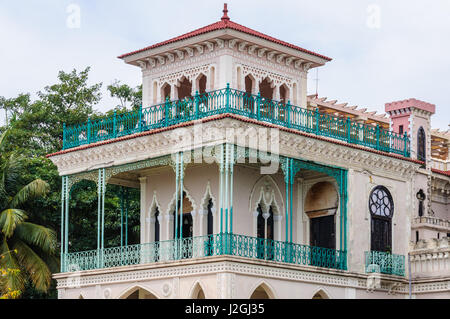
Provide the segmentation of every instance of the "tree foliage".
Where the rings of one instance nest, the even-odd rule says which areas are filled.
[[[59,72],[56,83],[44,87],[33,101],[29,92],[10,98],[0,97],[0,108],[8,111],[8,121],[0,130],[0,144],[2,148],[0,152],[0,256],[4,251],[4,256],[0,261],[0,269],[9,273],[8,279],[0,282],[0,286],[6,289],[0,293],[13,298],[15,289],[20,290],[20,295],[24,298],[55,298],[55,282],[51,278],[51,273],[59,271],[60,230],[61,214],[61,179],[54,164],[44,155],[62,150],[63,123],[69,126],[86,122],[89,118],[93,119],[112,114],[115,110],[120,113],[139,108],[141,104],[142,87],[132,88],[117,81],[107,88],[112,97],[118,99],[118,105],[104,114],[93,109],[101,100],[101,83],[89,84],[89,67],[81,71]],[[97,239],[97,188],[94,182],[82,181],[72,187],[69,211],[69,252],[96,249]],[[120,245],[120,186],[108,185],[106,190],[105,213],[105,245],[108,247]],[[139,190],[131,190],[130,195],[129,222],[129,244],[139,243]]]

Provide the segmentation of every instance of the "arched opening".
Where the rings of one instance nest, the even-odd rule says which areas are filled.
[[[175,229],[178,236],[181,232],[183,238],[189,238],[193,237],[193,221],[191,212],[193,211],[193,207],[191,202],[187,196],[186,197],[186,192],[183,192],[183,210],[181,213],[181,202],[182,201],[178,200],[178,214],[182,214],[182,227],[180,224],[180,217],[179,215],[176,224],[174,220],[174,237],[175,235]],[[176,214],[175,207],[173,213],[174,218],[176,218],[175,214]],[[175,227],[177,224],[177,230]]]
[[[254,290],[250,298],[251,299],[273,299],[273,295],[270,291],[270,290],[266,285],[262,284],[261,284]]]
[[[245,78],[245,92],[249,95],[253,94],[255,85],[255,80],[253,76],[249,74]]]
[[[182,81],[180,81],[178,88],[178,99],[181,100],[185,99],[186,98],[191,99],[192,97],[192,83],[187,78],[183,77]]]
[[[160,213],[158,208],[157,206],[155,212],[154,216],[155,220],[154,225],[154,242],[159,242],[160,240],[160,224],[159,219]]]
[[[394,211],[394,205],[392,196],[386,187],[382,186],[375,187],[370,195],[369,202],[369,210],[371,214],[371,250],[374,251],[392,253],[392,219]]]
[[[280,101],[282,104],[286,104],[288,102],[289,98],[289,91],[288,87],[284,84],[282,85],[281,85],[279,89],[280,97]]]
[[[192,299],[206,299],[205,296],[205,294],[202,288],[199,283],[196,283],[195,288],[193,290],[192,295]]]
[[[166,101],[167,99],[171,99],[171,87],[168,83],[164,83],[162,87],[161,88],[161,92],[162,102]]]
[[[267,78],[265,78],[259,85],[259,90],[262,98],[270,100],[274,99],[273,98],[273,88],[270,82],[272,82]]]
[[[197,86],[199,94],[204,94],[206,91],[207,78],[204,74],[200,74],[198,78],[197,79]]]
[[[252,75],[250,75],[250,74],[246,76],[244,80],[245,88],[244,101],[243,105],[244,111],[251,113],[255,113],[255,99],[253,95],[256,81],[255,80]]]
[[[305,199],[305,212],[308,216],[310,220],[310,245],[312,246],[333,249],[336,247],[336,233],[335,217],[338,207],[338,194],[332,183],[328,182],[320,182],[313,185],[308,192]]]
[[[421,161],[425,161],[426,159],[426,141],[425,130],[422,128],[424,127],[420,127],[418,131],[417,140],[417,159]]]
[[[328,295],[322,290],[318,290],[320,291],[316,292],[312,298],[313,299],[329,299]]]
[[[139,287],[134,289],[133,289],[129,292],[124,294],[124,296],[120,299],[158,299],[155,295],[144,289]]]

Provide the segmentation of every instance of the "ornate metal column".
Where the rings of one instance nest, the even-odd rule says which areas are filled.
[[[106,186],[105,169],[101,168],[98,172],[98,184],[97,182],[98,188],[98,223],[97,232],[98,230],[97,239],[97,257],[98,267],[103,264],[104,237],[104,207],[105,203],[104,202],[105,198]]]
[[[66,256],[68,252],[68,229],[69,207],[69,196],[70,198],[69,189],[69,176],[63,176],[62,179],[61,202],[61,259],[60,257],[61,263],[60,268],[62,273],[66,271]]]

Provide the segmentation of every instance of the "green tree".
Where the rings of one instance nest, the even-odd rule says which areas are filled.
[[[129,85],[125,84],[121,84],[121,81],[115,80],[113,84],[108,86],[107,89],[110,93],[111,97],[118,98],[120,103],[118,107],[122,109],[127,109],[129,103],[132,110],[138,110],[142,104],[142,85],[132,89]]]
[[[56,233],[52,230],[43,226],[29,222],[27,213],[21,208],[30,200],[44,196],[48,192],[49,186],[46,182],[40,179],[36,179],[25,185],[21,185],[21,157],[15,153],[11,153],[6,159],[1,151],[0,154],[0,256],[0,269],[18,269],[19,271],[12,274],[6,274],[1,287],[2,293],[10,290],[23,292],[27,282],[31,281],[37,291],[47,292],[50,287],[52,270],[56,270],[58,263],[56,256]],[[0,151],[4,149],[5,142],[9,131],[5,131],[0,138]]]

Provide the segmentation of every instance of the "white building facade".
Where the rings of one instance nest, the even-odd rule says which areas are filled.
[[[430,118],[435,112],[434,105],[413,99],[386,104],[388,117],[307,95],[307,74],[313,68],[324,66],[331,59],[231,22],[225,9],[221,21],[176,38],[121,56],[126,63],[141,67],[143,78],[143,105],[140,110],[64,129],[64,150],[48,156],[57,166],[63,180],[61,273],[55,274],[59,298],[113,298],[195,298],[410,298],[450,298],[449,216],[450,170],[448,166],[449,133],[431,130]],[[140,190],[140,245],[104,247],[105,192],[107,183]],[[69,252],[68,224],[69,212],[70,191],[80,180],[92,180],[98,187],[98,241],[96,250],[87,252]]]

